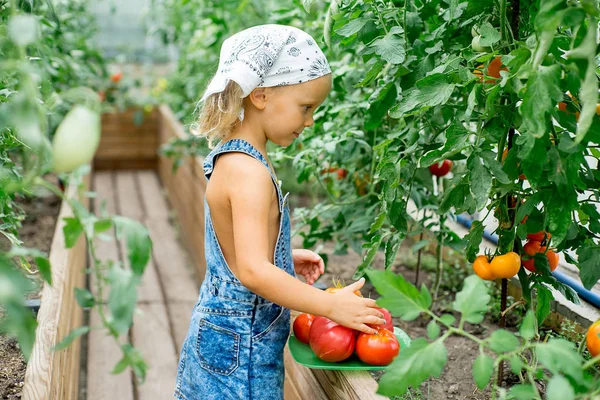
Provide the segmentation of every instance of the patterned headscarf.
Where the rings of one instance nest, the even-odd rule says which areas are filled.
[[[235,81],[243,90],[243,97],[248,96],[255,88],[280,86],[297,84],[312,80],[331,73],[331,69],[325,56],[322,51],[311,36],[298,28],[283,25],[269,24],[252,27],[233,35],[224,41],[221,49],[218,70],[202,97],[201,102],[212,94],[222,92],[230,80]]]

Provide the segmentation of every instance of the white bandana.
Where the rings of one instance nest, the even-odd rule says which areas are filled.
[[[331,73],[330,67],[324,54],[311,36],[298,28],[282,25],[271,24],[252,27],[238,33],[225,40],[221,48],[219,65],[216,73],[202,97],[201,102],[212,94],[222,92],[231,79],[239,84],[243,91],[243,97],[248,96],[256,87],[271,87],[297,84],[312,80]]]

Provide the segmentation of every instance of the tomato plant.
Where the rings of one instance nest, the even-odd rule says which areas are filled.
[[[35,341],[36,320],[23,303],[24,293],[32,289],[29,275],[39,274],[45,284],[52,285],[52,267],[46,254],[38,249],[24,247],[17,232],[25,215],[16,202],[17,197],[31,196],[41,190],[53,192],[72,209],[73,215],[65,219],[62,231],[67,249],[74,246],[81,237],[85,238],[90,262],[85,271],[95,275],[95,286],[90,288],[76,288],[75,297],[79,306],[92,309],[100,315],[100,326],[83,326],[62,334],[63,340],[53,349],[59,351],[92,329],[105,329],[122,350],[123,356],[116,369],[123,371],[129,366],[142,381],[148,368],[138,350],[124,341],[131,326],[136,305],[136,285],[140,282],[150,255],[151,243],[147,229],[138,222],[123,217],[91,213],[83,204],[84,196],[92,197],[83,184],[84,176],[90,172],[89,163],[93,157],[100,137],[100,111],[109,104],[100,105],[103,87],[109,80],[105,59],[93,43],[95,24],[87,2],[67,0],[58,2],[0,1],[0,51],[2,55],[0,74],[0,201],[0,234],[8,239],[8,247],[0,249],[0,308],[5,309],[0,331],[14,335],[18,340],[24,356],[28,360]],[[95,246],[98,237],[111,230],[124,242],[123,253],[128,262],[126,267],[113,260],[99,261]],[[64,193],[59,186],[49,183],[44,177],[50,172],[58,173],[61,183],[66,181],[77,190],[72,193]],[[32,271],[27,258],[34,259],[39,271]],[[118,103],[117,99],[111,95],[110,104]],[[119,104],[127,104],[122,95]]]

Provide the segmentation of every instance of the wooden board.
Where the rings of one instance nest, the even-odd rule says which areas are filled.
[[[110,373],[122,356],[122,352],[115,340],[103,330],[92,330],[88,336],[87,381],[87,400],[105,400],[115,398],[127,400],[133,400],[134,393],[131,370],[115,375]],[[107,211],[111,216],[116,213],[113,179],[113,172],[95,172],[94,177],[94,190],[98,196],[94,203],[94,211],[99,212],[99,203],[105,201]],[[97,248],[97,255],[102,261],[113,260],[119,261],[119,246],[111,232],[112,241],[97,240],[95,244]],[[101,323],[98,313],[94,310],[90,314],[90,325],[98,327]],[[97,295],[94,291],[96,279],[93,273],[90,280],[92,292]]]
[[[123,112],[102,114],[101,119],[102,133],[98,149],[95,156],[94,165],[95,169],[150,168],[156,168],[158,157],[158,113],[155,109],[148,113],[144,112],[144,119],[140,125],[136,125],[134,121],[134,115],[141,110],[132,108]]]
[[[180,354],[174,348],[170,325],[165,306],[162,302],[157,302],[137,305],[143,314],[134,316],[132,339],[135,346],[141,353],[149,366],[145,382],[137,385],[137,400],[172,399],[176,382],[177,366]],[[118,399],[118,397],[111,397],[111,399]]]
[[[63,201],[55,229],[49,257],[52,268],[52,286],[44,284],[41,295],[41,305],[37,317],[36,337],[31,356],[27,366],[22,398],[30,400],[45,400],[56,399],[73,400],[77,399],[80,364],[81,339],[76,339],[65,351],[53,352],[51,348],[60,342],[74,329],[82,325],[83,311],[76,301],[74,294],[74,287],[83,287],[85,280],[86,248],[85,237],[81,236],[73,248],[66,249],[62,230],[65,217],[73,216],[69,206]],[[76,196],[76,187],[70,186],[67,192],[70,196]],[[78,199],[86,206],[90,203],[86,197]],[[84,179],[86,187],[89,187],[89,176]]]
[[[193,260],[196,271],[196,281],[199,286],[204,278],[206,268],[204,254],[204,196],[206,183],[201,162],[198,158],[188,157],[179,169],[173,174],[171,160],[165,157],[159,157],[158,170],[161,181],[166,190],[169,201],[176,213],[179,226],[183,236],[184,243]],[[186,134],[170,109],[166,106],[160,106],[159,111],[159,134],[160,144],[165,143],[172,138],[185,138]]]

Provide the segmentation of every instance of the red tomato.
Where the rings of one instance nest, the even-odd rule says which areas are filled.
[[[117,72],[117,73],[112,74],[110,79],[115,83],[118,83],[122,78],[122,74],[121,72]]]
[[[586,337],[586,342],[588,350],[593,357],[600,355],[600,319],[590,326],[587,332]]]
[[[309,342],[309,335],[311,327],[315,317],[311,314],[304,313],[299,315],[294,321],[293,326],[293,332],[297,339],[303,343],[308,344]]]
[[[438,177],[441,177],[446,175],[450,170],[453,164],[453,162],[449,160],[445,160],[440,163],[434,164],[430,166],[429,167],[430,172],[434,175]]]
[[[346,169],[340,168],[338,169],[337,170],[337,179],[340,180],[341,180],[347,176],[348,172]]]
[[[325,317],[316,316],[311,327],[309,337],[309,343],[312,350],[321,360],[329,362],[337,362],[345,360],[353,354],[356,343],[356,331],[350,328],[345,327]]]
[[[393,333],[387,329],[383,328],[379,328],[375,334],[371,334],[359,333],[356,344],[356,353],[360,360],[371,365],[379,365],[381,366],[390,364],[394,358],[399,354],[400,348],[399,342]]]
[[[391,314],[387,309],[378,307],[373,307],[376,309],[380,311],[384,314],[384,318],[386,322],[382,325],[366,324],[369,326],[375,328],[384,328],[389,330],[393,332],[394,328]]]
[[[545,238],[549,239],[551,238],[551,234],[544,231],[542,231],[535,233],[531,234],[527,234],[527,239],[535,241],[542,242]]]

